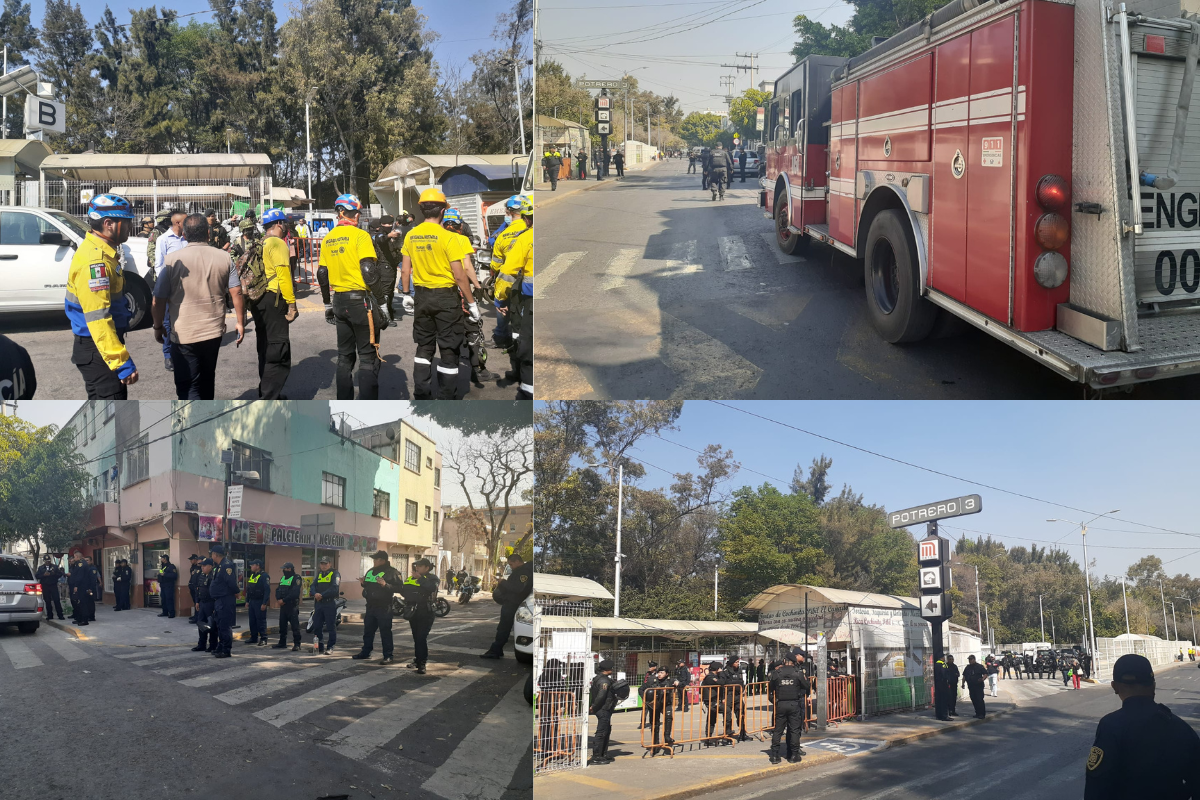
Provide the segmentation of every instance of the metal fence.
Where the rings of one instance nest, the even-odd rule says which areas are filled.
[[[544,625],[542,608],[534,605],[534,669],[535,681],[534,769],[536,774],[584,767],[587,744],[589,691],[594,669],[591,650],[591,619],[584,617],[581,624],[566,628]]]
[[[246,178],[227,180],[208,180],[200,179],[147,181],[143,180],[83,180],[46,177],[41,187],[42,196],[37,203],[29,203],[29,189],[38,190],[38,183],[26,188],[25,203],[57,209],[81,218],[85,216],[88,203],[93,196],[105,193],[114,193],[128,199],[138,216],[154,217],[159,210],[181,208],[189,212],[201,212],[209,208],[215,209],[222,220],[234,215],[236,203],[238,209],[253,208],[260,211],[265,197],[270,195],[270,179]]]
[[[932,658],[914,658],[915,654],[893,648],[867,647],[861,649],[860,685],[862,713],[868,716],[898,711],[916,710],[929,707],[932,682]]]
[[[1189,641],[1170,641],[1150,639],[1132,639],[1098,638],[1093,673],[1093,677],[1100,681],[1108,681],[1112,679],[1112,669],[1115,662],[1120,656],[1127,654],[1139,654],[1145,656],[1156,667],[1178,661],[1182,650],[1184,660],[1188,650],[1193,644]]]

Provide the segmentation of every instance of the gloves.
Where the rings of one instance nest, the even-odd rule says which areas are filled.
[[[328,324],[336,324],[336,320],[335,318],[332,304],[325,304],[325,319]]]
[[[410,314],[414,313],[415,305],[413,297],[406,295],[402,295],[402,306],[405,312]]]
[[[298,310],[295,302],[287,305],[289,306],[285,314],[285,318],[289,323],[295,320],[298,315]]]
[[[473,302],[468,305],[468,313],[472,322],[477,323],[481,322],[481,314],[476,303]]]
[[[387,307],[386,303],[384,304],[379,304],[378,307],[380,312],[380,316],[382,320],[381,329],[385,329],[391,325],[393,320],[393,317],[391,309]]]

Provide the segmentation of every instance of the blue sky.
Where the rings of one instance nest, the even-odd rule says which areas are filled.
[[[689,401],[679,421],[679,431],[642,439],[635,457],[662,469],[648,466],[642,486],[668,486],[673,478],[661,471],[696,472],[695,454],[676,444],[698,449],[715,442],[732,450],[743,467],[731,484],[735,487],[773,482],[785,489],[798,462],[806,467],[822,452],[834,460],[829,479],[836,493],[847,482],[869,502],[895,510],[973,493],[983,496],[983,512],[945,522],[942,535],[957,539],[961,528],[990,533],[1011,546],[1061,542],[1081,562],[1080,535],[1073,525],[1045,522],[1056,517],[1083,522],[1098,513],[1119,509],[1118,518],[1196,535],[1163,534],[1131,523],[1100,520],[1089,527],[1088,546],[1095,574],[1122,574],[1127,566],[1147,554],[1178,560],[1166,566],[1167,572],[1199,572],[1200,526],[1196,521],[1196,434],[1187,434],[1186,421],[1196,413],[1195,403],[1101,402],[835,401],[745,402],[728,405],[944,473],[1094,512],[1089,515],[1017,497],[905,466],[809,436],[713,403]],[[910,529],[923,537],[924,526]],[[779,480],[751,473],[751,469]]]
[[[458,0],[452,3],[435,3],[422,0],[413,4],[427,16],[426,29],[439,33],[442,39],[434,45],[434,58],[442,65],[458,64],[464,67],[464,78],[470,75],[468,58],[474,51],[490,46],[489,41],[497,14],[507,11],[511,4],[494,0]],[[185,17],[180,21],[184,23],[192,19],[207,22],[212,20],[209,3],[205,0],[176,0],[170,3],[157,3],[157,8],[172,7],[181,15],[196,12],[207,12],[191,17]],[[119,24],[130,21],[129,7],[145,8],[152,4],[147,0],[140,0],[134,3],[109,0],[108,5],[112,8]],[[103,14],[105,4],[104,0],[85,0],[79,4],[90,23],[98,22]],[[31,0],[33,23],[40,26],[45,6],[43,0]],[[281,23],[289,16],[289,3],[285,0],[274,0],[275,12]]]

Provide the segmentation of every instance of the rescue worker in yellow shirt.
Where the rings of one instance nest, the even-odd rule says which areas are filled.
[[[65,297],[65,312],[71,324],[74,340],[71,360],[83,376],[87,399],[127,399],[128,387],[138,381],[138,371],[123,341],[129,326],[130,314],[124,294],[122,244],[128,240],[133,230],[134,214],[128,201],[118,195],[102,194],[93,197],[88,206],[87,218],[90,229],[72,258]]]
[[[281,209],[271,208],[262,217],[263,231],[262,264],[265,289],[259,299],[250,301],[250,310],[254,321],[257,344],[259,382],[258,393],[260,399],[285,399],[281,393],[290,371],[290,338],[288,326],[298,315],[290,266],[290,255],[286,241],[287,227],[286,214]]]
[[[395,281],[394,269],[385,260],[378,257],[368,232],[358,227],[362,203],[353,194],[342,194],[334,201],[339,221],[322,241],[317,276],[325,307],[326,322],[337,326],[338,360],[336,374],[336,399],[347,400],[354,399],[352,370],[358,362],[359,400],[378,400],[378,372],[382,362],[378,350],[381,332],[392,323],[391,311],[386,302],[387,292]]]
[[[496,380],[500,376],[487,370],[486,365],[488,355],[484,343],[484,336],[482,328],[482,319],[476,321],[471,318],[467,310],[468,305],[476,298],[474,294],[461,297],[461,303],[464,317],[465,343],[469,351],[469,360],[471,368],[471,382],[483,389],[483,382]],[[476,275],[473,257],[475,250],[468,237],[462,233],[464,225],[460,211],[450,207],[443,217],[443,227],[460,236],[468,252],[464,257],[463,269],[473,292],[482,289]]]
[[[513,345],[509,351],[513,370],[504,377],[519,384],[517,399],[533,399],[533,204],[526,197],[523,201],[522,217],[527,229],[515,240],[506,257],[505,270],[514,277],[508,282],[497,281],[496,288],[497,297],[504,291],[508,306],[509,324],[512,331]]]
[[[506,211],[511,217],[497,235],[493,248],[491,266],[497,273],[494,285],[498,289],[500,280],[506,280],[511,283],[511,278],[502,278],[506,273],[504,267],[508,252],[516,238],[527,229],[521,216],[522,196],[514,195],[505,202]],[[493,335],[493,340],[497,347],[508,348],[511,344],[511,336],[507,314],[507,302],[497,297],[493,300],[497,311],[497,322]]]
[[[445,195],[437,188],[429,188],[420,195],[419,206],[425,221],[408,231],[402,249],[401,290],[413,286],[413,337],[417,346],[414,357],[413,394],[414,399],[433,399],[435,390],[433,359],[436,350],[440,350],[440,362],[436,368],[442,382],[437,394],[438,399],[458,399],[459,362],[465,334],[462,299],[474,297],[463,267],[465,257],[470,254],[470,245],[462,236],[442,227],[442,218],[448,207]],[[475,302],[468,302],[467,316],[476,323],[482,318]]]

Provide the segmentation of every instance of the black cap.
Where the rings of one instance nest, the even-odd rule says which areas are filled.
[[[372,555],[372,559],[382,559],[386,560],[389,559],[389,555],[386,551],[379,550]]]
[[[721,668],[721,663],[713,661],[709,663],[707,668],[709,672],[718,672]]]
[[[600,661],[597,665],[597,670],[602,672],[605,671],[610,671],[614,669],[614,664],[611,660],[605,659]]]
[[[261,567],[263,566],[263,561],[257,558],[250,561],[250,565],[253,566],[253,565],[257,565]]]
[[[217,212],[215,208],[209,207],[204,212],[204,216],[207,217],[213,216],[217,216]]]
[[[381,225],[394,225],[394,218],[390,215],[385,215],[380,217],[379,221]]]
[[[1119,657],[1113,667],[1112,673],[1114,682],[1132,685],[1154,685],[1154,675],[1152,666],[1146,657],[1138,654],[1126,654]]]
[[[282,566],[282,570],[294,570],[294,565],[290,562],[285,562]]]
[[[51,560],[51,556],[47,554],[43,556],[43,560],[45,561],[49,561]]]
[[[424,557],[413,562],[413,566],[421,566],[426,567],[432,569],[434,564],[428,559]]]
[[[225,555],[225,550],[223,545],[217,544],[210,547],[210,554],[218,554]]]
[[[648,663],[648,667],[653,668],[657,667],[658,665],[656,661],[649,661]]]
[[[680,657],[677,661],[678,664],[686,664],[688,660],[684,657]]]
[[[318,563],[332,563],[330,557],[326,555],[322,555],[319,559]]]
[[[188,560],[196,560],[200,559],[200,556],[196,554],[193,554],[189,556]]]
[[[215,564],[211,558],[204,558],[201,562],[201,566],[207,565],[210,566],[214,566]]]

